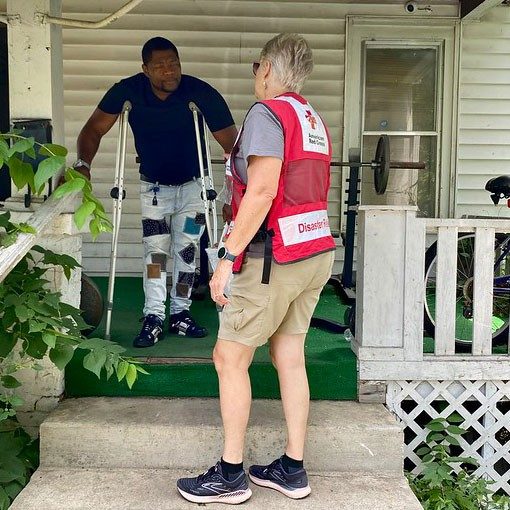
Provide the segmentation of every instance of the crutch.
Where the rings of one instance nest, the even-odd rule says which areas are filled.
[[[111,319],[113,307],[113,302],[116,266],[117,250],[122,208],[122,203],[126,195],[123,182],[124,177],[127,135],[129,113],[132,107],[130,101],[125,101],[119,118],[119,131],[117,147],[114,187],[110,190],[110,195],[114,201],[113,206],[113,229],[111,246],[110,267],[108,286],[106,326],[105,337],[109,341],[110,337]]]
[[[216,202],[217,193],[214,189],[214,185],[209,143],[208,130],[202,113],[195,103],[190,102],[189,107],[193,114],[197,149],[200,171],[202,191],[201,195],[204,205],[206,228],[209,240],[209,250],[217,245],[217,225]],[[203,140],[205,148],[206,160],[207,165],[204,166],[202,143],[202,139],[200,135],[200,122],[202,123],[203,131]]]

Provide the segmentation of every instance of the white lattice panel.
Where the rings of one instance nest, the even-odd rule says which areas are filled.
[[[500,489],[510,495],[510,381],[392,381],[388,383],[387,406],[405,425],[405,452],[406,462],[414,465],[412,473],[420,473],[420,460],[415,452],[424,440],[428,432],[424,427],[431,419],[450,416],[455,411],[466,420],[460,425],[469,432],[459,438],[463,455],[472,457],[478,461],[480,465],[475,474],[494,480],[492,487],[495,491]]]

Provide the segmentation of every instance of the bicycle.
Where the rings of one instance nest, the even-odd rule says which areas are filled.
[[[457,262],[457,301],[455,323],[455,337],[456,345],[461,349],[468,349],[472,343],[473,327],[473,282],[475,233],[459,233],[458,239]],[[495,243],[492,326],[492,333],[493,345],[502,345],[508,343],[510,306],[510,234],[496,234]],[[425,300],[424,329],[431,337],[435,337],[435,307],[436,283],[437,241],[426,250],[425,259]],[[496,206],[502,198],[510,199],[510,177],[506,175],[489,179],[484,188],[491,193],[491,198]]]

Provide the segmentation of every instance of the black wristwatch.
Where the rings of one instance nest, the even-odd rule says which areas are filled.
[[[236,256],[232,254],[224,247],[220,247],[217,253],[218,259],[225,259],[234,262],[236,258]]]

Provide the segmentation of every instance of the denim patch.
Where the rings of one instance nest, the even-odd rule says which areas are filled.
[[[153,264],[160,264],[162,270],[164,271],[166,270],[167,256],[166,254],[162,253],[152,253],[151,256],[151,260]]]
[[[182,283],[191,286],[193,285],[195,274],[194,272],[183,272],[179,271],[178,276],[178,283]]]
[[[151,219],[142,219],[143,237],[147,237],[156,235],[169,234],[169,229],[168,225],[164,219],[157,220]]]
[[[182,298],[188,298],[190,293],[191,286],[188,285],[184,283],[177,283],[176,286],[176,296]]]
[[[179,254],[183,261],[187,264],[192,264],[195,258],[195,247],[193,244],[189,244],[179,252]]]
[[[197,213],[194,220],[197,225],[201,225],[201,226],[206,224],[206,220],[205,213]]]
[[[201,225],[200,225],[195,222],[195,218],[187,217],[186,218],[183,230],[184,233],[192,235],[199,235],[201,230]]]

